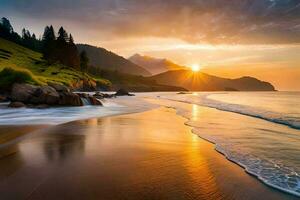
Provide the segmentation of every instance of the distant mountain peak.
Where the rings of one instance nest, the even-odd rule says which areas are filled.
[[[186,69],[186,67],[184,66],[179,65],[165,58],[156,58],[149,56],[136,53],[132,56],[128,58],[130,61],[140,66],[141,66],[150,72],[155,75],[156,74],[162,73],[167,71],[172,70]]]

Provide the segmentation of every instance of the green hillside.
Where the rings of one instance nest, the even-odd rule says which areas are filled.
[[[0,38],[0,72],[3,68],[8,67],[22,71],[26,70],[30,71],[33,75],[35,80],[40,84],[47,84],[48,82],[52,82],[61,83],[74,88],[78,85],[84,81],[87,81],[94,84],[106,86],[110,85],[109,81],[104,79],[93,77],[85,73],[76,70],[58,63],[49,65],[46,61],[42,59],[42,54],[31,50],[4,39]]]

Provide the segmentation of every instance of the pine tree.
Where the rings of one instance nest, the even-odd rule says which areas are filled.
[[[89,59],[87,56],[87,55],[86,51],[83,50],[80,54],[80,65],[81,71],[86,72],[88,67]]]
[[[8,32],[9,33],[13,33],[14,31],[12,26],[10,22],[7,18],[3,17],[1,20],[1,24],[4,30]]]
[[[48,26],[45,27],[42,41],[43,45],[42,50],[43,55],[46,60],[51,63],[56,61],[57,60],[55,51],[56,49],[56,43],[55,38],[56,40],[54,29],[52,25],[50,27]]]
[[[74,42],[73,36],[70,33],[69,38],[68,48],[68,52],[69,58],[68,56],[69,61],[68,62],[72,67],[77,68],[79,69],[80,65],[80,58],[79,56],[77,47]]]
[[[74,40],[71,34],[69,36],[69,42],[70,44],[74,44]]]
[[[66,31],[65,31],[63,27],[60,27],[59,31],[58,32],[58,36],[57,40],[63,42],[67,42],[68,40],[68,35]]]

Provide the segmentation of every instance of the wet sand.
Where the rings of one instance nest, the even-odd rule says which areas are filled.
[[[121,199],[210,199],[293,199],[294,197],[273,189],[263,184],[255,178],[245,173],[243,169],[232,163],[215,151],[212,144],[191,133],[191,128],[184,125],[185,119],[177,115],[173,109],[161,108],[141,113],[72,122],[42,130],[38,133],[28,136],[14,145],[19,150],[15,153],[0,159],[0,189],[1,199]]]

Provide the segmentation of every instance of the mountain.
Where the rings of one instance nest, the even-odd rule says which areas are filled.
[[[150,72],[126,59],[125,58],[118,55],[103,48],[93,46],[84,44],[78,44],[77,47],[79,51],[80,52],[84,50],[85,50],[89,59],[90,64],[94,67],[97,68],[115,71],[115,70],[124,73],[135,75],[150,76],[151,74]]]
[[[147,56],[143,56],[139,54],[136,54],[127,59],[129,59],[132,62],[140,66],[144,66],[143,67],[154,75],[165,72],[171,70],[172,70],[186,69],[186,67],[178,65],[166,59],[160,59]]]
[[[194,72],[187,70],[173,70],[175,71],[170,71],[159,74],[151,77],[151,79],[156,81],[158,84],[162,84],[176,86],[180,86],[188,90],[193,91],[275,91],[274,86],[267,82],[261,81],[255,78],[251,77],[243,77],[235,79],[228,79],[210,75],[205,73],[199,72]]]

